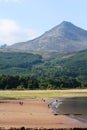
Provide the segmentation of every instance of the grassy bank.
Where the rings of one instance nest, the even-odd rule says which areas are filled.
[[[56,129],[52,128],[48,128],[50,129],[44,128],[38,128],[40,129],[36,128],[28,128],[23,127],[19,128],[12,128],[6,130],[10,130],[87,130],[87,128],[54,128]],[[0,128],[0,130],[5,130],[7,129],[4,128]]]
[[[53,97],[73,97],[77,96],[81,97],[79,96],[83,97],[81,96],[87,96],[87,89],[81,89],[83,90],[80,89],[76,90],[78,89],[74,90],[32,90],[28,91],[30,90],[26,91],[0,91],[0,98],[40,98],[44,97],[48,98]]]

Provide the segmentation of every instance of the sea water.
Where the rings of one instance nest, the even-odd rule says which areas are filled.
[[[79,120],[87,123],[87,97],[75,97],[71,98],[65,98],[61,99],[61,98],[56,99],[51,103],[51,107],[53,111],[53,113],[57,115],[58,114],[62,114],[70,116]]]

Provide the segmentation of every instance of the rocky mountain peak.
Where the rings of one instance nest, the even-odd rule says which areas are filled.
[[[87,49],[87,31],[76,26],[70,22],[64,21],[63,22],[46,32],[42,35],[39,37],[29,41],[15,44],[12,46],[10,47],[12,48],[16,48],[20,50],[25,50],[29,51],[29,50],[33,51],[48,52],[69,52],[78,51],[82,50]]]

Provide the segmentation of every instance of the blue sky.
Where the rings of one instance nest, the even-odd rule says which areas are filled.
[[[13,44],[13,43],[26,41],[34,38],[39,36],[50,29],[59,24],[63,21],[67,21],[71,22],[76,25],[86,30],[87,30],[87,0],[0,0],[0,45],[5,43],[9,45]]]

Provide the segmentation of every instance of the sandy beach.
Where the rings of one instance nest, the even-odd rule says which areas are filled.
[[[51,109],[48,106],[48,104],[53,100],[51,99],[45,99],[45,101],[40,98],[35,98],[37,99],[25,99],[21,101],[22,100],[5,100],[0,101],[0,127],[9,128],[14,127],[18,128],[22,127],[29,128],[60,128],[72,128],[76,127],[83,128],[87,128],[87,123],[83,123],[77,120],[64,115],[57,115],[57,116],[53,114]],[[23,104],[21,103],[20,102],[20,101],[24,103]]]

